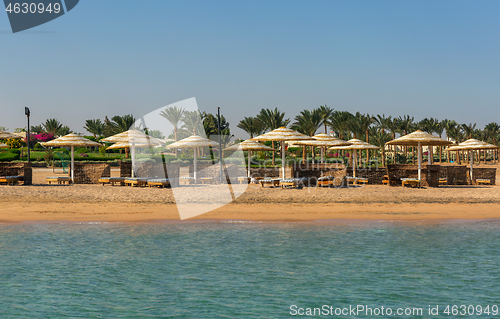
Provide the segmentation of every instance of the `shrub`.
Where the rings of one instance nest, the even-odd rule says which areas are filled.
[[[42,150],[43,148],[41,144],[40,143],[36,143],[34,147],[34,150]]]
[[[19,148],[23,146],[26,146],[26,143],[19,139],[9,139],[5,141],[5,145],[6,143],[10,148],[14,149],[15,148]]]
[[[6,162],[6,161],[8,162],[16,160],[19,160],[20,157],[19,154],[17,154],[9,152],[3,152],[5,153],[0,153],[0,161]]]
[[[10,149],[10,151],[8,152],[20,155],[21,153],[22,152],[18,149]]]
[[[84,147],[82,147],[77,149],[76,148],[75,153],[81,153],[79,154],[86,153],[84,154],[88,153],[88,149]]]

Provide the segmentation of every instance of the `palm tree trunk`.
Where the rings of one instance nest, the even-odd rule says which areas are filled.
[[[177,141],[177,131],[175,128],[174,132],[174,136],[176,143]],[[177,159],[178,157],[178,150],[179,149],[175,148],[175,155]]]
[[[382,147],[382,166],[385,167],[386,167],[385,151],[384,147],[383,149]]]
[[[306,162],[306,158],[307,150],[306,145],[303,145],[303,149],[302,160],[304,164]]]
[[[273,149],[272,162],[273,167],[275,164],[275,157],[276,153]],[[272,141],[272,147],[274,150],[275,146],[274,141]]]

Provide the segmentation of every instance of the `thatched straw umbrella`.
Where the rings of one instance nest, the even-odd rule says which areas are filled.
[[[254,151],[274,151],[276,150],[272,148],[257,142],[250,139],[246,140],[241,143],[233,145],[223,150],[226,151],[238,151],[236,150],[248,151],[248,168],[247,177],[251,177],[251,152]]]
[[[421,179],[422,153],[422,146],[445,146],[453,144],[452,142],[422,131],[418,129],[417,131],[390,141],[385,144],[387,145],[418,146],[418,179]],[[431,165],[431,159],[429,154],[428,164]]]
[[[0,149],[3,148],[9,148],[9,146],[3,143],[0,143]]]
[[[356,177],[357,155],[357,150],[359,150],[380,149],[380,148],[376,146],[362,141],[358,139],[352,139],[346,142],[350,144],[347,146],[337,146],[331,147],[328,149],[345,150],[350,150],[354,151],[353,158],[354,165],[353,166],[353,175],[354,179]]]
[[[332,136],[328,135],[324,133],[319,133],[321,134],[314,135],[312,140],[292,141],[286,142],[289,146],[296,145],[316,146],[321,148],[321,163],[324,163],[324,150],[329,147],[336,146],[346,146],[350,145],[350,143]]]
[[[150,147],[157,146],[162,144],[160,140],[150,136],[146,134],[141,131],[134,129],[130,129],[130,130],[108,137],[100,140],[103,142],[117,143],[119,144],[115,149],[121,148],[130,149],[130,154],[132,161],[132,177],[136,176],[135,175],[135,152],[136,148],[141,147]]]
[[[464,150],[468,150],[470,154],[470,175],[471,183],[472,185],[473,177],[473,170],[474,154],[474,150],[488,150],[499,149],[499,147],[476,139],[470,139],[468,140],[463,142],[457,145],[449,147],[447,150],[448,152],[453,151]]]
[[[193,135],[189,137],[171,144],[166,146],[166,148],[194,148],[194,180],[197,184],[197,147],[217,147],[219,146],[218,142],[213,141],[196,135]]]
[[[0,132],[0,139],[19,139],[23,137],[12,133],[1,131]]]
[[[284,141],[289,141],[312,140],[313,138],[288,128],[284,127],[279,127],[281,128],[276,129],[254,138],[251,140],[260,141],[281,141],[282,165],[282,178],[285,179],[285,148]]]
[[[101,146],[101,144],[90,140],[77,134],[71,133],[69,134],[50,141],[42,143],[40,144],[46,147],[71,147],[71,179],[74,184],[74,147],[84,147]]]

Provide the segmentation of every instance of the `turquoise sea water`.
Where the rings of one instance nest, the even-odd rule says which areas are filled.
[[[443,315],[446,305],[500,306],[500,221],[483,221],[438,224],[376,222],[336,223],[315,224],[309,223],[268,224],[256,223],[102,224],[0,224],[0,318],[283,318],[292,317],[291,305],[304,309],[328,305],[339,309],[360,305],[395,309],[409,307],[423,307],[423,315],[398,316],[408,318],[500,317],[491,315]],[[316,317],[349,318],[390,317],[361,314],[321,316]],[[439,316],[428,314],[428,305],[439,306]]]

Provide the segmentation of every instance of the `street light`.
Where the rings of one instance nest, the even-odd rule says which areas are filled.
[[[28,163],[30,163],[30,120],[29,122],[30,114],[30,109],[27,107],[25,107],[25,114],[27,117],[28,124],[27,129],[27,148],[28,150],[27,155],[28,159]]]

